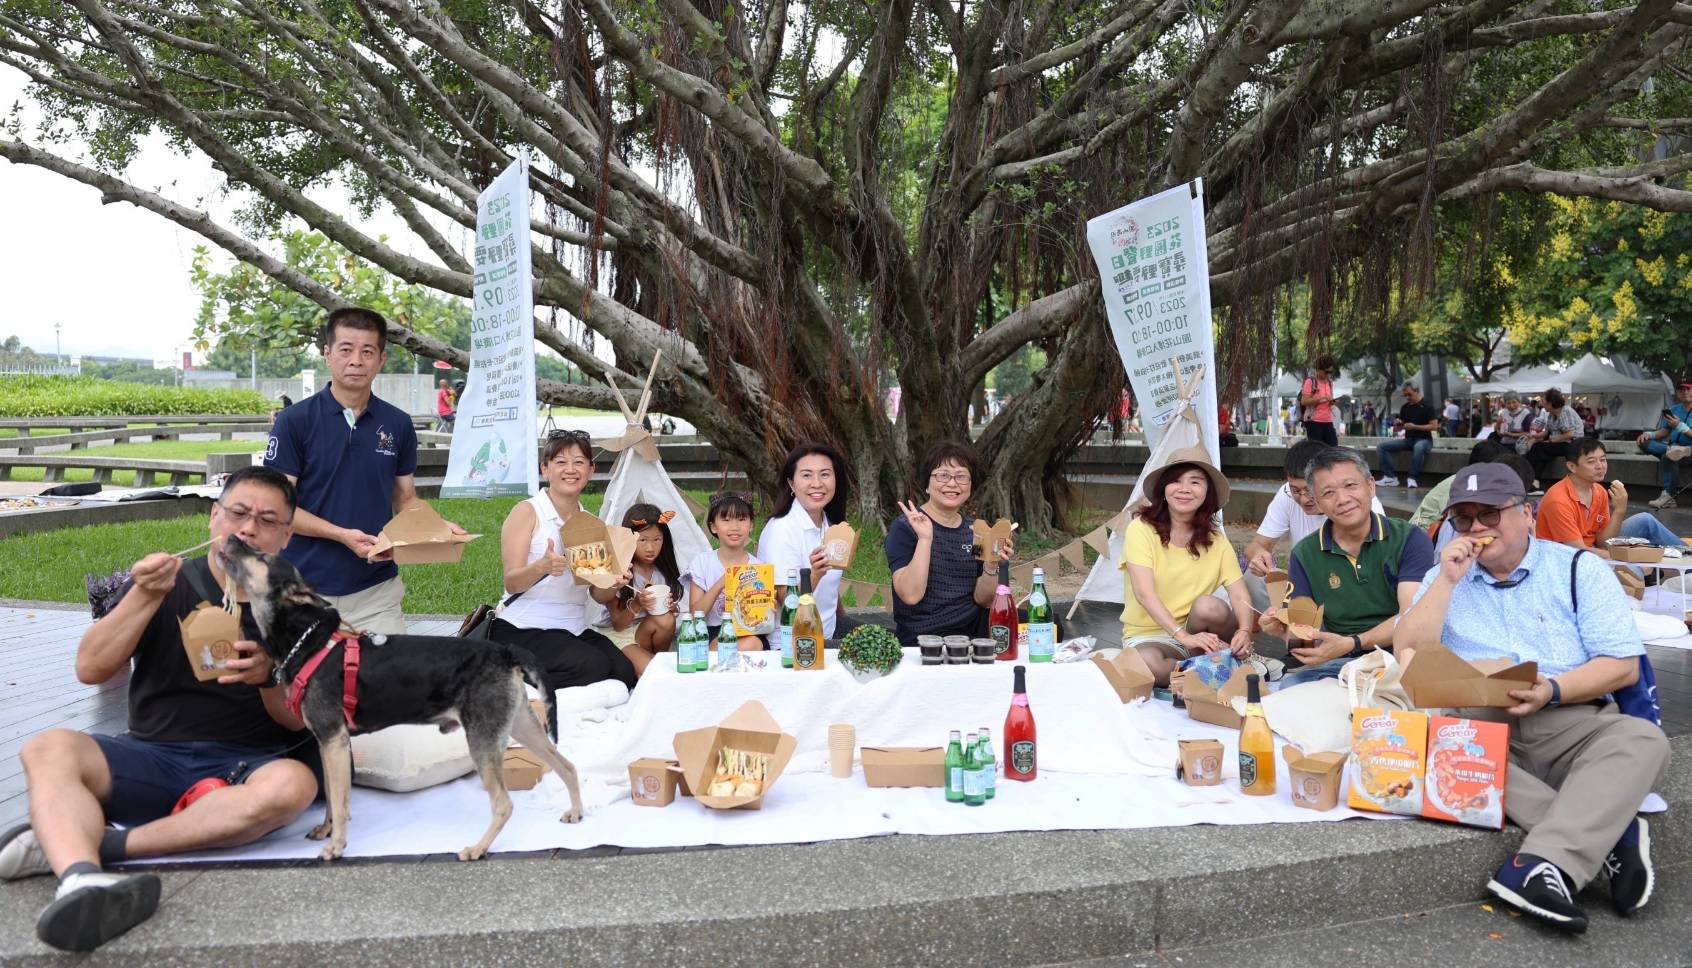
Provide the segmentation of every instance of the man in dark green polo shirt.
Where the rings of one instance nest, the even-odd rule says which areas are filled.
[[[1307,596],[1323,607],[1323,627],[1313,640],[1290,643],[1289,664],[1300,664],[1282,679],[1282,687],[1337,675],[1341,666],[1371,649],[1390,646],[1397,616],[1410,605],[1425,573],[1436,564],[1432,544],[1424,531],[1371,509],[1376,487],[1367,464],[1359,454],[1347,448],[1326,448],[1310,461],[1306,482],[1327,522],[1294,546],[1289,571],[1293,596]],[[1284,626],[1266,617],[1265,627],[1274,633],[1284,630]]]

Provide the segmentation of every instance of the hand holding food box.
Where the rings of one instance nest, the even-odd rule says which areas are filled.
[[[611,588],[630,565],[638,540],[632,530],[618,526],[609,526],[595,516],[584,511],[578,511],[561,527],[559,541],[571,563],[572,575],[579,580],[602,589]]]
[[[462,558],[464,544],[481,536],[476,534],[459,534],[425,502],[416,500],[396,514],[381,531],[376,542],[366,554],[368,560],[389,555],[399,565],[459,562]]]

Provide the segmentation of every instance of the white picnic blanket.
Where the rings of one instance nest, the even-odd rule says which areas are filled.
[[[562,747],[579,769],[587,817],[574,826],[557,822],[568,801],[560,780],[549,773],[534,790],[513,792],[514,814],[492,848],[499,852],[610,845],[649,848],[715,844],[738,845],[796,843],[892,834],[932,835],[1016,831],[1327,821],[1367,815],[1340,807],[1322,814],[1291,805],[1284,762],[1279,762],[1280,791],[1272,797],[1244,797],[1237,786],[1237,732],[1192,721],[1163,701],[1123,705],[1090,662],[1029,667],[1028,688],[1039,739],[1039,777],[1032,784],[999,780],[997,797],[980,808],[948,803],[939,788],[870,789],[857,768],[849,779],[826,773],[826,725],[853,722],[861,745],[934,745],[944,743],[948,730],[988,726],[998,747],[1012,679],[1008,666],[904,668],[884,679],[861,685],[837,667],[818,673],[791,672],[675,674],[672,665],[651,667],[627,705],[579,713],[574,721],[561,720]],[[757,698],[800,740],[797,753],[757,810],[714,811],[682,796],[663,809],[636,806],[627,796],[627,763],[641,756],[673,757],[669,741],[675,732],[715,723],[750,698]],[[478,838],[488,818],[488,799],[474,776],[406,795],[354,787],[347,856],[376,856],[454,852]],[[172,859],[185,862],[310,858],[321,846],[302,835],[321,818],[319,805],[287,828],[243,849],[192,854]],[[1176,739],[1217,738],[1226,746],[1224,784],[1194,788],[1175,780]]]

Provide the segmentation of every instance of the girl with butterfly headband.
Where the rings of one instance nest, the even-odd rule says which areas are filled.
[[[675,515],[673,511],[661,510],[649,503],[636,503],[626,511],[620,524],[635,533],[637,541],[631,565],[631,578],[627,591],[608,604],[611,626],[620,633],[634,627],[634,640],[622,650],[640,675],[656,653],[672,648],[677,626],[677,612],[685,588],[677,563],[669,523]]]

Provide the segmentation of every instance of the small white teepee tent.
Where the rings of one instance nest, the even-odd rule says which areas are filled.
[[[654,357],[637,410],[631,413],[614,381],[607,377],[619,406],[628,422],[625,431],[619,438],[595,442],[598,447],[618,453],[605,493],[599,517],[608,524],[619,525],[626,510],[635,504],[645,502],[676,514],[668,524],[678,567],[682,569],[699,553],[711,550],[710,540],[695,518],[692,504],[668,476],[662,465],[657,445],[642,424],[651,398],[652,383],[662,351]]]
[[[1149,455],[1123,510],[1106,524],[1109,530],[1109,551],[1097,557],[1070,610],[1071,617],[1083,600],[1123,604],[1124,580],[1119,563],[1123,546],[1123,533],[1133,514],[1144,500],[1143,488],[1147,472],[1168,464],[1169,454],[1192,446],[1209,449],[1192,400],[1203,388],[1203,366],[1199,367],[1190,381],[1184,381],[1178,363],[1174,372],[1178,399],[1175,410],[1156,446]],[[1216,461],[1216,455],[1211,452],[1211,460]]]

